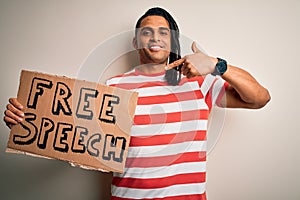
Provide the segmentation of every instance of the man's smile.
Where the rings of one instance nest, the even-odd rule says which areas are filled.
[[[147,46],[149,47],[148,48],[150,51],[157,52],[164,49],[164,47],[160,45],[156,44],[151,44]]]

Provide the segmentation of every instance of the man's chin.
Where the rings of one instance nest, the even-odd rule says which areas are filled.
[[[165,65],[167,62],[167,60],[165,59],[152,59],[153,64],[158,64]]]
[[[158,64],[163,64],[167,63],[168,57],[170,55],[166,55],[164,52],[143,52],[143,53],[139,55],[145,58],[145,60],[143,59],[141,59],[145,61],[148,60],[147,63]]]
[[[163,64],[167,62],[168,58],[169,57],[158,55],[152,55],[154,54],[150,55],[151,60],[155,63],[159,64]]]

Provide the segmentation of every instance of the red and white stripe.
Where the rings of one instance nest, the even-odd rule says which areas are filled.
[[[171,86],[167,85],[164,79],[164,73],[149,75],[143,74],[136,70],[134,70],[122,75],[111,78],[107,82],[108,85],[139,92],[139,96],[134,119],[134,124],[131,130],[131,138],[128,151],[128,156],[125,165],[125,171],[121,174],[115,173],[112,184],[112,199],[126,200],[127,199],[164,199],[168,200],[181,199],[195,199],[206,200],[205,190],[206,178],[206,137],[207,123],[211,107],[219,99],[223,92],[226,85],[222,79],[210,75],[203,77],[198,77],[190,79],[183,78],[178,86]]]

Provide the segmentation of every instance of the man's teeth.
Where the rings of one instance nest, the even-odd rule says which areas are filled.
[[[151,46],[150,49],[153,50],[160,50],[162,48],[159,46]]]

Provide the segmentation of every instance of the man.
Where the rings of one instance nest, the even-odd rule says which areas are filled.
[[[131,131],[131,139],[124,173],[120,174],[115,173],[112,182],[112,199],[206,199],[205,185],[206,181],[206,138],[207,122],[211,108],[215,104],[221,107],[232,108],[250,108],[255,109],[263,107],[271,99],[268,91],[263,87],[247,72],[239,68],[230,65],[224,60],[206,55],[197,48],[195,43],[192,44],[193,54],[180,57],[179,32],[176,22],[168,12],[160,8],[151,8],[137,22],[133,44],[139,54],[140,65],[133,70],[125,74],[113,77],[106,82],[109,85],[139,92],[139,97],[134,120],[134,124]],[[11,98],[5,112],[4,120],[9,127],[22,121],[24,116],[21,105],[15,98]]]

